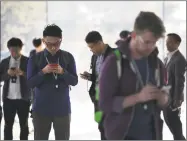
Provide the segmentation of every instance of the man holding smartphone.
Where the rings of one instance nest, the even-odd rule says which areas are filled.
[[[31,57],[30,58],[28,64],[28,70],[27,74],[28,82],[29,86],[35,90],[35,93],[33,105],[33,113],[34,135],[34,140],[48,140],[49,135],[51,128],[53,122],[53,126],[56,140],[69,140],[70,136],[71,111],[71,106],[69,92],[69,86],[73,86],[77,85],[78,81],[78,77],[76,71],[76,66],[74,58],[72,54],[68,52],[61,50],[60,47],[62,40],[62,30],[57,25],[53,24],[45,27],[43,34],[43,38],[42,40],[46,47],[44,50]]]
[[[104,43],[102,37],[99,32],[95,31],[92,31],[88,33],[85,39],[86,42],[89,48],[93,53],[92,59],[91,60],[91,64],[92,74],[89,73],[85,71],[83,74],[80,74],[81,78],[85,79],[86,80],[92,81],[92,84],[90,88],[89,93],[91,99],[94,104],[95,111],[95,120],[99,123],[99,130],[101,134],[101,140],[106,140],[104,133],[103,124],[103,122],[104,116],[100,115],[97,115],[101,112],[100,111],[98,107],[98,102],[95,97],[96,97],[96,93],[95,89],[99,82],[99,76],[102,65],[102,64],[107,56],[111,53],[112,53],[114,49],[109,46],[109,45]],[[98,119],[96,119],[96,118],[100,118]]]
[[[4,59],[0,64],[0,79],[1,83],[2,81],[4,82],[3,91],[3,109],[5,122],[4,135],[4,140],[13,140],[13,136],[12,132],[14,121],[15,116],[17,112],[17,114],[19,119],[20,127],[20,140],[28,140],[29,129],[28,128],[28,119],[30,103],[30,90],[27,85],[27,81],[26,77],[27,67],[28,58],[21,54],[21,50],[23,45],[22,41],[18,38],[12,38],[8,41],[7,46],[11,54],[9,57]]]

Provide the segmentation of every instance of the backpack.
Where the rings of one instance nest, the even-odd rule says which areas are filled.
[[[125,55],[121,55],[121,52],[117,49],[116,48],[113,52],[116,57],[117,69],[117,74],[119,81],[122,75],[122,59],[127,57]],[[94,118],[97,123],[100,123],[102,120],[103,116],[103,112],[100,110],[99,110],[95,112]],[[99,86],[96,86],[95,89],[96,93],[95,96],[95,100],[98,101],[99,101]]]

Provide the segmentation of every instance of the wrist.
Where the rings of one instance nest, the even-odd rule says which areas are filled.
[[[41,71],[43,74],[46,74],[43,68]]]
[[[134,95],[135,97],[135,102],[136,104],[141,102],[140,92],[139,92]]]

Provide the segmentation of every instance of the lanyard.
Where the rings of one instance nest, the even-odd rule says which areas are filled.
[[[142,89],[147,83],[148,85],[149,79],[149,74],[150,76],[149,72],[149,70],[148,59],[146,62],[146,81],[144,85],[143,80],[139,70],[135,61],[133,60],[135,59],[131,59],[131,62],[136,71],[137,76],[140,83]]]
[[[142,78],[142,77],[136,63],[133,58],[132,60],[131,58],[131,62],[133,66],[135,69],[138,79],[140,83],[142,89],[147,83],[148,85],[149,79],[149,74],[150,76],[149,72],[149,69],[148,60],[146,60],[146,81],[144,85]],[[149,109],[148,108],[147,104],[143,104],[144,111],[145,110]]]
[[[56,81],[58,77],[58,74],[53,73],[53,75],[55,79]],[[48,64],[50,64],[48,58],[46,56],[46,60]],[[58,65],[59,63],[59,57],[58,59]]]

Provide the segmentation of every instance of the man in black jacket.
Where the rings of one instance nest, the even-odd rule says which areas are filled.
[[[166,45],[169,52],[167,57],[165,59],[165,67],[167,68],[168,74],[168,85],[170,85],[172,86],[170,90],[171,100],[170,106],[164,111],[164,116],[166,123],[168,126],[173,135],[175,141],[176,140],[185,140],[185,138],[183,135],[182,128],[182,124],[180,120],[180,115],[181,105],[184,100],[184,94],[183,92],[185,79],[184,72],[185,74],[186,61],[184,57],[180,52],[178,49],[179,46],[181,42],[181,40],[180,36],[174,33],[171,33],[167,35],[167,40]]]
[[[92,81],[92,84],[90,88],[89,93],[91,99],[94,104],[95,112],[95,121],[99,123],[99,127],[98,127],[101,134],[101,140],[106,140],[104,133],[103,125],[103,121],[104,115],[99,115],[96,114],[100,113],[98,106],[98,102],[96,98],[96,93],[95,89],[98,83],[100,71],[102,66],[103,61],[104,61],[109,54],[113,52],[114,49],[109,46],[109,45],[104,43],[102,37],[99,32],[95,31],[92,31],[88,33],[85,39],[86,42],[88,46],[93,53],[91,60],[91,66],[92,72],[91,74],[85,71],[82,75],[81,73],[81,78],[91,81]],[[98,116],[99,116],[99,120],[98,117]]]
[[[20,125],[20,132],[21,130],[20,136],[20,140],[28,140],[28,135],[29,131],[28,126],[28,118],[30,103],[30,90],[27,85],[27,81],[26,77],[27,67],[28,58],[24,56],[21,54],[21,50],[23,45],[22,41],[18,38],[12,38],[8,41],[7,46],[11,54],[12,55],[4,59],[0,64],[0,81],[4,81],[3,92],[3,96],[2,94],[3,100],[3,109],[5,122],[4,133],[4,140],[12,140],[13,138],[12,130],[16,113],[18,114],[19,121]]]

